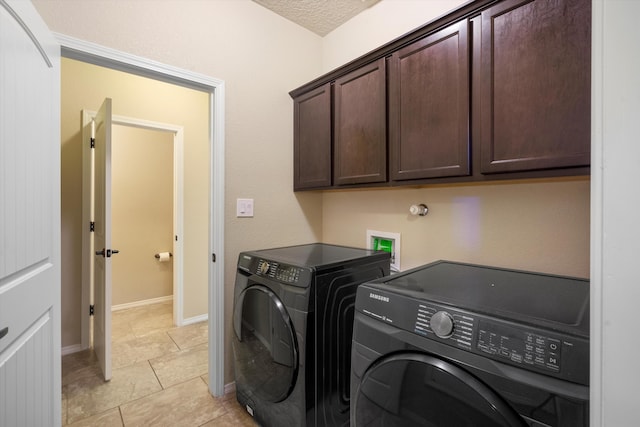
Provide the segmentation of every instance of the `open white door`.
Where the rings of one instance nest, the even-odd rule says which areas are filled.
[[[99,361],[106,381],[111,380],[111,256],[116,252],[111,247],[111,132],[112,122],[111,99],[107,97],[98,112],[94,121],[95,159],[95,180],[94,184],[95,198],[95,219],[94,246],[95,250],[94,279],[94,350]]]
[[[60,247],[60,47],[29,1],[0,0],[0,426],[56,426],[61,424],[61,407]]]

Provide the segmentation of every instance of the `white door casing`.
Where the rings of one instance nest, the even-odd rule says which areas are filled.
[[[93,335],[90,311],[90,306],[94,304],[94,274],[95,254],[93,234],[91,226],[95,218],[94,181],[94,150],[91,142],[95,135],[95,125],[94,120],[97,112],[89,112],[83,109],[82,114],[82,221],[83,229],[82,233],[81,280],[82,285],[81,302],[81,349],[85,350],[93,346]],[[63,356],[66,348],[62,348]]]
[[[114,253],[111,240],[111,146],[112,116],[111,99],[106,98],[98,112],[94,121],[94,137],[95,143],[94,156],[95,160],[94,181],[95,198],[94,217],[95,228],[94,237],[95,260],[94,267],[94,349],[106,381],[111,380],[111,308],[112,304],[111,275],[111,258]]]
[[[221,80],[168,65],[60,34],[56,34],[56,38],[61,45],[63,56],[81,61],[180,85],[198,90],[202,90],[210,94],[210,185],[211,191],[209,203],[210,210],[209,237],[209,256],[215,253],[215,260],[209,264],[208,324],[209,346],[209,390],[215,396],[224,395],[224,267],[225,263],[224,242],[224,208],[225,194],[224,190],[225,128],[225,82]]]
[[[175,326],[183,326],[184,322],[183,294],[184,290],[183,268],[184,192],[184,130],[183,126],[112,114],[111,119],[112,125],[126,126],[173,134],[173,192],[174,196],[173,211],[173,232],[175,236],[172,249],[173,257],[173,321]],[[98,112],[90,110],[82,110],[83,197],[82,268],[82,304],[81,308],[82,316],[81,339],[83,349],[89,348],[91,340],[91,325],[89,313],[89,307],[94,303],[93,280],[93,266],[95,258],[94,244],[89,224],[94,221],[94,177],[93,172],[94,166],[93,151],[90,147],[90,139],[94,137],[93,128]]]
[[[57,426],[61,424],[60,265],[60,46],[29,1],[0,0],[0,337],[0,425]]]

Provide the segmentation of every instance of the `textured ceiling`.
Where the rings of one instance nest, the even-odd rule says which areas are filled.
[[[324,36],[364,10],[381,0],[253,0],[253,1],[298,24],[321,36]]]

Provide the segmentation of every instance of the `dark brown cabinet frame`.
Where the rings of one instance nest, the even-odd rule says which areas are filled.
[[[549,0],[478,0],[467,4],[291,92],[294,103],[294,190],[377,186],[414,185],[582,175],[589,175],[590,149],[590,84],[591,0],[560,0],[561,6]]]
[[[299,190],[328,187],[332,186],[332,137],[331,84],[327,83],[298,97],[294,101],[294,190]]]
[[[393,53],[389,59],[389,112],[390,178],[395,181],[470,175],[470,143],[469,116],[470,84],[468,21],[464,21],[451,25]]]
[[[583,166],[590,165],[590,51],[591,41],[590,20],[591,15],[590,2],[583,0],[562,0],[562,8],[552,1],[506,0],[482,12],[481,69],[480,75],[482,132],[481,137],[481,173],[492,173]]]
[[[382,58],[337,79],[334,84],[334,185],[360,184],[386,182],[387,178],[386,132],[386,60]]]

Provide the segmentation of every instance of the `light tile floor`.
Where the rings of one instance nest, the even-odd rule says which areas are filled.
[[[65,355],[62,360],[62,425],[77,426],[182,426],[187,427],[210,426],[256,426],[255,422],[237,403],[234,392],[215,399],[208,393],[207,378],[208,338],[206,321],[178,328],[172,326],[172,303],[161,303],[113,312],[112,319],[112,379],[108,383],[104,381],[96,358],[92,350]]]

